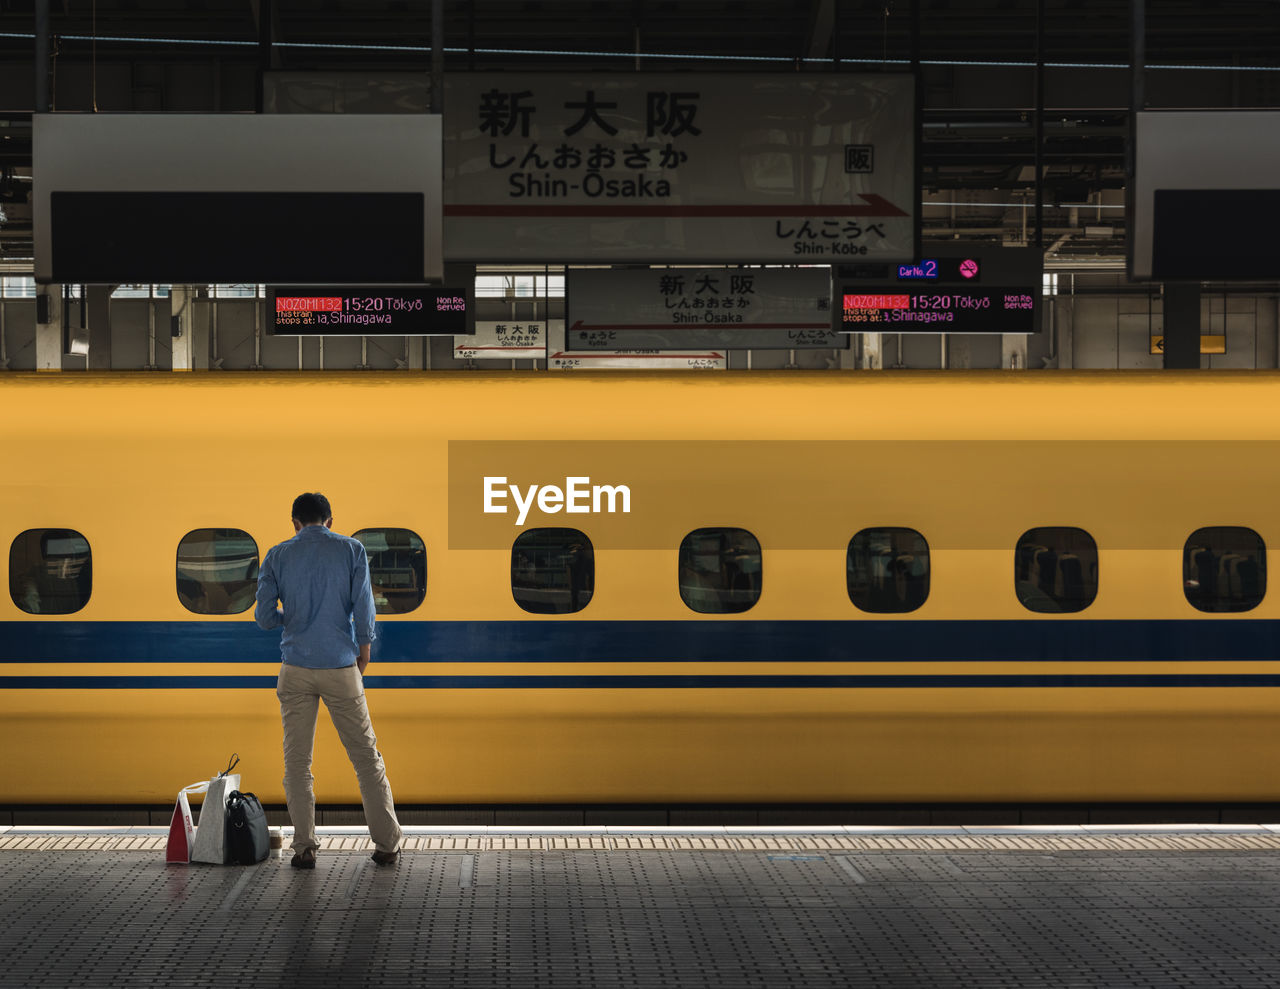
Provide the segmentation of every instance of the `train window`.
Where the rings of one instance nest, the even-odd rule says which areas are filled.
[[[370,575],[377,614],[401,614],[411,612],[420,606],[425,598],[426,578],[426,555],[424,541],[411,530],[400,528],[371,528],[358,530],[353,537],[362,543],[368,556]]]
[[[1020,602],[1030,611],[1044,613],[1079,612],[1088,607],[1096,598],[1098,582],[1098,561],[1096,543],[1086,531],[1073,527],[1043,527],[1029,530],[1019,539],[1015,553],[1015,591]]]
[[[17,607],[30,614],[70,614],[81,610],[89,600],[92,584],[92,564],[90,547],[86,538],[76,530],[47,528],[26,530],[17,536],[11,546],[9,561],[10,594]]]
[[[680,546],[678,560],[678,581],[681,598],[689,608],[696,612],[713,614],[746,612],[759,600],[762,584],[762,558],[760,545],[755,536],[745,529],[725,527],[709,527],[695,530],[686,536]]]
[[[1183,567],[1183,588],[1188,602],[1201,612],[1237,612],[1250,610],[1261,602],[1266,591],[1265,547],[1262,539],[1254,530],[1244,527],[1217,526],[1198,529],[1189,538],[1184,546]]]
[[[917,610],[929,595],[930,577],[929,545],[919,532],[908,528],[885,527],[860,530],[849,542],[846,560],[847,590],[852,603],[861,610],[874,613],[902,613]]]
[[[515,602],[526,611],[538,614],[565,614],[581,611],[590,603],[594,589],[594,554],[591,542],[586,535],[577,529],[551,527],[534,529],[521,533],[513,544],[511,558],[511,586]]]
[[[201,528],[190,532],[182,538],[177,548],[176,585],[178,598],[186,609],[198,614],[223,615],[242,613],[254,605],[259,568],[258,548],[253,538],[242,530],[231,528]]]

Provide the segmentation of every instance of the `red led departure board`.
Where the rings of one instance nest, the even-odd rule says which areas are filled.
[[[273,286],[268,289],[269,330],[276,335],[319,335],[352,336],[392,335],[469,335],[474,333],[471,291],[461,289],[420,286],[376,287],[366,286]]]
[[[1031,287],[903,286],[872,290],[858,286],[845,285],[838,295],[836,329],[846,332],[873,333],[1033,333],[1038,331],[1038,289]]]

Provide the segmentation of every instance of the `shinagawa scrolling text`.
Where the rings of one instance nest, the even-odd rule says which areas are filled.
[[[912,321],[923,322],[947,322],[953,320],[956,312],[978,312],[995,309],[1003,312],[1028,311],[1034,309],[1034,299],[1030,294],[998,292],[975,293],[846,294],[842,296],[843,319],[845,323],[866,323]]]
[[[445,294],[425,299],[420,295],[277,296],[275,302],[275,325],[277,329],[291,327],[340,326],[346,323],[372,327],[381,324],[393,328],[400,323],[392,317],[398,313],[407,316],[428,311],[439,313],[466,313],[466,296]]]

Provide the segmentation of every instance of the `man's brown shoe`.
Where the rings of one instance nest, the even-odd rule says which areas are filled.
[[[291,860],[291,867],[299,869],[314,869],[316,864],[316,859],[315,850],[308,848],[302,852],[294,855]]]
[[[391,852],[387,852],[375,851],[371,857],[374,862],[380,866],[387,865],[394,865],[398,861],[399,855],[399,851]]]

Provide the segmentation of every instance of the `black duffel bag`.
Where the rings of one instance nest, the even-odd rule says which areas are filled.
[[[269,832],[265,812],[256,795],[233,790],[228,796],[226,804],[226,863],[241,865],[257,864],[269,856]]]

